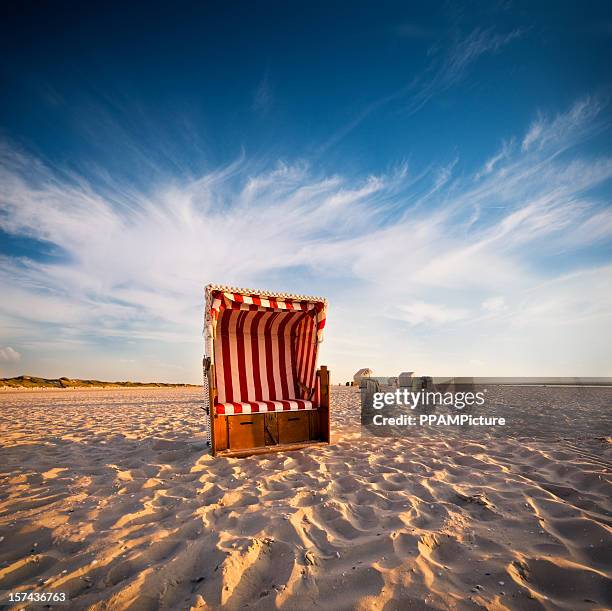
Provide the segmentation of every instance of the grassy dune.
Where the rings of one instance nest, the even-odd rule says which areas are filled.
[[[107,381],[72,379],[66,377],[62,377],[57,379],[49,379],[31,376],[23,375],[18,377],[8,378],[0,378],[0,388],[82,388],[95,387],[116,388],[133,387],[137,388],[148,387],[192,387],[196,385],[178,383],[174,384],[170,383],[148,382],[117,381],[111,382]]]

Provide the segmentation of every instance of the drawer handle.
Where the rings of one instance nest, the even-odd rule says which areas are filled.
[[[289,416],[288,421],[298,421],[301,419],[298,417],[290,417]]]
[[[240,425],[250,425],[254,424],[253,421],[249,421],[245,422],[240,422]]]

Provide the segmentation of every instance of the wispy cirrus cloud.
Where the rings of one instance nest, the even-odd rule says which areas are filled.
[[[420,301],[415,301],[398,305],[391,317],[400,320],[404,320],[412,325],[418,325],[422,323],[432,323],[436,324],[454,322],[466,317],[468,313],[468,310],[453,308],[442,304],[428,303]]]
[[[527,151],[534,148],[542,149],[548,146],[562,143],[568,139],[574,145],[579,138],[586,138],[598,128],[597,118],[600,113],[605,102],[599,98],[587,97],[575,103],[568,112],[561,113],[551,119],[542,114],[533,122],[522,140],[522,150]]]
[[[191,179],[161,180],[146,192],[50,167],[5,143],[0,149],[0,229],[15,236],[46,241],[59,246],[66,256],[54,261],[4,256],[0,267],[2,343],[18,348],[27,363],[33,353],[50,355],[62,345],[95,352],[117,344],[114,354],[147,368],[145,377],[177,376],[177,370],[148,362],[151,353],[167,364],[179,345],[185,351],[176,355],[185,379],[197,380],[203,285],[208,281],[327,294],[331,298],[330,333],[324,350],[343,378],[360,364],[360,354],[345,347],[356,340],[370,347],[373,368],[397,370],[415,360],[431,373],[458,373],[477,362],[481,373],[602,373],[609,362],[611,296],[608,291],[612,270],[601,246],[612,244],[612,218],[609,201],[594,193],[612,178],[612,158],[582,155],[579,146],[590,135],[606,128],[600,99],[586,98],[552,119],[543,118],[514,140],[522,145],[506,145],[473,175],[460,170],[460,158],[416,173],[405,163],[382,175],[362,176],[318,175],[307,163],[280,163],[263,172],[244,158]],[[584,340],[595,343],[586,360],[570,357],[571,350],[580,355]],[[502,355],[494,346],[500,342],[511,346]],[[589,260],[572,256],[589,248]]]
[[[431,59],[421,74],[417,74],[411,81],[398,89],[376,99],[367,104],[348,122],[331,136],[319,150],[324,151],[338,143],[373,113],[391,102],[396,102],[400,107],[403,115],[408,116],[415,114],[435,97],[444,93],[463,80],[471,67],[483,56],[495,53],[524,34],[523,30],[515,29],[503,34],[497,32],[492,28],[482,29],[477,27],[464,37],[458,33],[448,49],[442,50],[440,42],[430,48],[428,54]],[[406,32],[419,32],[405,24]]]
[[[488,54],[493,54],[524,34],[523,30],[515,29],[503,34],[497,32],[492,28],[483,29],[477,28],[464,37],[458,35],[455,41],[447,52],[438,57],[435,47],[430,50],[433,59],[426,71],[422,76],[417,77],[404,93],[408,94],[405,109],[408,114],[412,114],[418,111],[434,97],[445,92],[465,78],[468,71],[480,58]]]
[[[0,347],[0,362],[5,363],[15,363],[19,361],[21,357],[20,353],[11,347],[7,346],[5,347]]]
[[[515,141],[513,140],[502,142],[501,149],[487,160],[481,169],[476,175],[476,179],[478,179],[489,174],[503,161],[509,158],[515,146]]]
[[[273,87],[271,82],[269,69],[267,69],[257,86],[254,93],[252,106],[255,111],[264,114],[269,111],[273,104],[274,100],[274,96]]]

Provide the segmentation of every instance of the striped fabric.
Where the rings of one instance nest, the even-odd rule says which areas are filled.
[[[259,294],[249,291],[228,290],[209,286],[207,290],[207,306],[206,317],[207,347],[215,364],[217,396],[216,413],[252,413],[231,410],[233,405],[245,403],[249,405],[272,401],[314,400],[317,353],[325,324],[326,302],[320,299],[267,293]]]
[[[318,342],[322,342],[323,330],[325,326],[327,301],[321,298],[275,293],[263,292],[259,294],[249,289],[237,289],[209,284],[206,288],[206,327],[215,326],[221,311],[225,308],[248,310],[254,310],[258,309],[288,311],[301,311],[316,310],[316,325]],[[214,332],[209,335],[214,336]]]
[[[217,404],[215,408],[217,414],[228,415],[273,412],[311,410],[316,409],[312,401],[298,400],[282,400],[280,401],[260,401],[238,402],[228,402]]]

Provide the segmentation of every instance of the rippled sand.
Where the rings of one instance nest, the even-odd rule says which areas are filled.
[[[213,459],[206,450],[199,389],[11,392],[0,393],[0,590],[52,590],[68,592],[72,609],[288,608],[367,609],[604,609],[612,606],[612,567],[610,445],[604,437],[575,444],[561,441],[517,442],[503,438],[480,442],[436,436],[397,440],[359,438],[359,393],[337,386],[332,393],[334,445],[313,450],[240,459]]]

